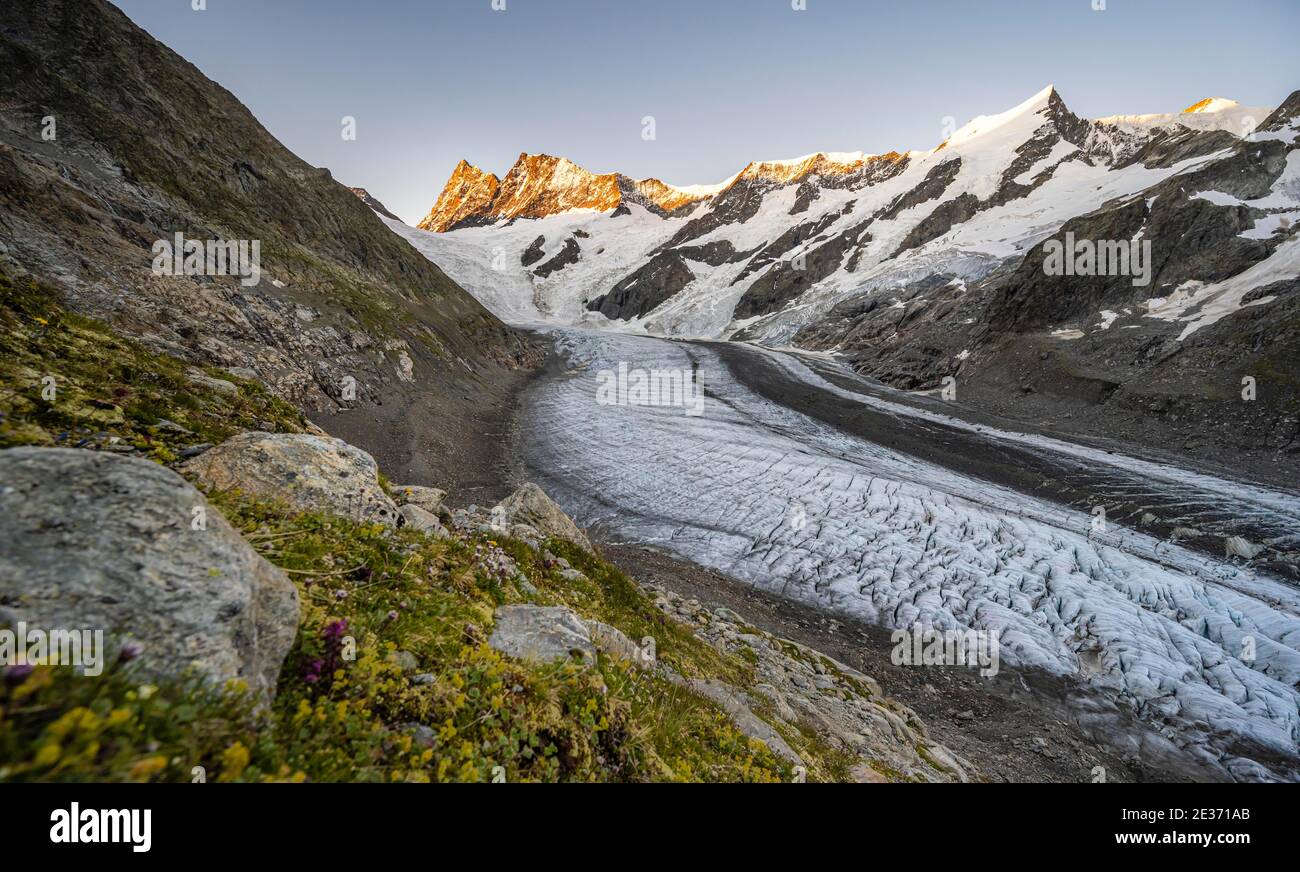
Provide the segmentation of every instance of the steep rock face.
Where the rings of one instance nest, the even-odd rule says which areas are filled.
[[[534,274],[540,278],[546,278],[558,271],[578,261],[581,255],[581,247],[575,238],[571,237],[564,242],[560,250],[554,255],[535,269]]]
[[[693,280],[694,276],[680,252],[668,251],[656,255],[642,267],[617,284],[610,292],[591,301],[587,309],[600,312],[611,319],[638,317],[644,315],[678,293]]]
[[[615,174],[592,174],[565,159],[544,155],[521,154],[516,163],[502,180],[487,217],[501,218],[538,217],[579,209],[602,211],[613,209],[621,199]]]
[[[520,257],[520,262],[522,266],[527,267],[531,266],[541,259],[544,255],[544,247],[546,239],[544,235],[539,235],[523,253]]]
[[[841,232],[825,243],[812,247],[798,260],[777,264],[767,269],[746,291],[736,304],[735,318],[742,319],[777,311],[789,302],[839,268],[848,249],[857,243],[870,222],[864,222]]]
[[[441,232],[463,224],[469,224],[488,212],[500,187],[500,180],[493,174],[485,172],[461,159],[429,214],[417,225],[423,229]]]
[[[566,159],[543,154],[522,153],[502,180],[460,161],[429,214],[418,226],[422,229],[439,232],[521,218],[541,218],[576,210],[611,211],[632,203],[664,216],[692,207],[703,195],[672,187],[656,179],[634,180],[617,173],[594,174]]]

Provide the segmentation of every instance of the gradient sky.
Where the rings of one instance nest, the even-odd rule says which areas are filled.
[[[496,12],[488,0],[208,0],[205,12],[192,11],[190,0],[115,0],[134,21],[239,97],[274,135],[310,164],[327,167],[345,184],[364,187],[412,224],[425,215],[460,158],[503,176],[521,151],[561,154],[594,171],[656,177],[674,184],[715,183],[754,160],[787,158],[823,150],[880,152],[934,147],[941,139],[944,116],[965,120],[1005,110],[1053,82],[1071,109],[1082,116],[1177,111],[1206,96],[1224,96],[1248,105],[1274,106],[1300,86],[1300,1],[1285,0],[1105,0],[1106,11],[1092,11],[1093,0],[807,0],[806,11],[793,11],[790,0],[510,0]],[[357,118],[357,140],[343,141],[340,118]],[[641,139],[641,118],[656,118],[657,139]]]

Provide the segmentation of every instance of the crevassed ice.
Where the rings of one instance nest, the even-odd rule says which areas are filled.
[[[1003,660],[1079,677],[1166,724],[1200,724],[1222,734],[1245,736],[1284,753],[1295,755],[1300,734],[1300,590],[1127,529],[1089,536],[1091,516],[937,467],[839,432],[751,393],[732,378],[707,347],[652,338],[557,329],[557,340],[574,362],[570,377],[538,385],[528,403],[529,464],[583,524],[601,523],[621,538],[651,543],[778,593],[898,628],[920,621],[942,628],[973,628],[998,634]],[[623,362],[638,368],[689,368],[698,363],[708,395],[703,416],[687,416],[682,408],[599,406],[596,402],[597,373]],[[1247,636],[1254,639],[1256,660],[1242,661]],[[1295,498],[1279,493],[1277,499],[1300,518]]]

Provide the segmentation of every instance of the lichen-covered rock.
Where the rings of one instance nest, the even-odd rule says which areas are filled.
[[[643,668],[654,665],[648,652],[617,628],[597,620],[589,619],[584,621],[593,643],[600,652],[618,661],[626,661],[639,668]]]
[[[236,395],[240,392],[237,385],[227,380],[213,377],[197,369],[190,369],[187,374],[189,379],[198,386],[227,395]]]
[[[414,504],[401,505],[399,510],[402,526],[418,531],[428,533],[438,538],[450,538],[451,534],[443,525],[438,517],[432,513]]]
[[[835,659],[789,639],[779,639],[749,625],[740,615],[725,607],[709,610],[700,603],[656,584],[642,583],[663,612],[689,627],[700,638],[727,654],[740,654],[754,665],[755,682],[749,695],[728,686],[679,680],[722,705],[742,732],[767,742],[776,753],[785,753],[762,734],[765,729],[754,723],[753,705],[757,701],[770,730],[784,724],[791,729],[811,728],[826,742],[856,757],[859,765],[851,772],[856,781],[881,781],[881,767],[906,779],[933,782],[977,780],[980,776],[975,767],[932,739],[914,711],[887,697],[876,680]]]
[[[325,511],[355,520],[397,525],[398,507],[380,486],[377,464],[371,455],[339,439],[305,434],[278,434],[250,432],[236,435],[187,463],[185,468],[205,484],[221,490],[237,489],[254,497],[278,500],[300,511]]]
[[[411,505],[416,506],[436,516],[442,507],[447,494],[445,490],[431,487],[411,485],[396,486],[392,489],[394,499],[399,506]]]
[[[258,555],[203,496],[175,472],[148,461],[92,451],[51,448],[15,448],[0,452],[0,622],[48,628],[104,630],[105,646],[113,656],[129,638],[143,649],[136,662],[149,674],[176,677],[192,670],[216,682],[242,678],[254,692],[273,693],[281,665],[296,635],[299,615],[298,592],[283,572]]]
[[[523,485],[511,495],[492,509],[493,523],[508,528],[514,524],[525,524],[535,529],[544,536],[559,538],[569,541],[589,551],[593,548],[584,533],[536,484],[530,482]]]
[[[576,655],[589,664],[595,663],[597,650],[590,637],[588,628],[577,614],[564,607],[549,607],[524,604],[498,607],[495,612],[493,631],[488,641],[491,647],[509,656],[546,662],[558,660],[566,660]]]

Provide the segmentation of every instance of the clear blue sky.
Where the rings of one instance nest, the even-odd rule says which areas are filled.
[[[942,119],[1001,112],[1051,83],[1080,116],[1177,111],[1206,96],[1224,96],[1249,105],[1275,105],[1300,86],[1300,0],[1106,0],[1106,11],[1092,11],[1093,0],[807,0],[807,11],[792,11],[790,0],[506,0],[506,11],[494,11],[490,0],[207,0],[207,11],[193,12],[190,0],[116,0],[133,20],[239,97],[269,130],[309,163],[329,167],[340,182],[365,187],[408,222],[423,218],[459,158],[502,175],[521,151],[561,154],[594,171],[616,171],[683,184],[719,182],[753,159],[787,158],[822,150],[879,152],[933,147],[941,140]],[[342,116],[357,118],[357,140],[340,137]],[[656,118],[657,139],[641,139],[641,118]]]

